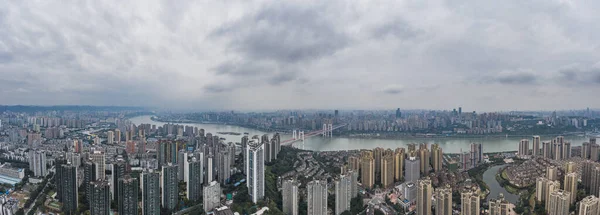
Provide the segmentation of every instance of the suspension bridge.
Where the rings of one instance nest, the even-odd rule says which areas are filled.
[[[303,141],[308,138],[321,135],[324,137],[332,137],[333,131],[340,128],[347,126],[347,124],[334,125],[332,124],[323,124],[323,129],[311,131],[307,133],[304,132],[306,131],[300,130],[293,130],[292,133],[292,138],[281,142],[281,145],[292,145],[293,143]]]

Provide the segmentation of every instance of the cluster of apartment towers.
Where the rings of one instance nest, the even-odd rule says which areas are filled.
[[[582,144],[581,151],[581,158],[586,159],[580,165],[570,161],[565,163],[563,167],[564,176],[561,181],[558,176],[559,175],[558,168],[551,166],[547,167],[545,176],[536,179],[536,200],[538,204],[545,204],[544,208],[549,215],[557,215],[570,214],[570,207],[576,204],[578,188],[577,189],[578,179],[580,178],[585,191],[588,196],[579,201],[579,207],[577,207],[577,214],[582,215],[589,215],[600,214],[600,173],[600,164],[597,162],[599,158],[599,148],[595,137],[591,137],[589,141]],[[535,135],[532,139],[533,144],[533,148],[530,152],[528,148],[529,141],[525,139],[520,141],[518,155],[522,158],[527,158],[539,156],[555,160],[563,160],[571,158],[571,145],[561,136],[557,137],[551,141],[546,141],[542,142],[542,149],[540,152],[540,137]],[[580,166],[580,174],[576,171]]]
[[[225,144],[219,138],[208,133],[205,136],[202,128],[191,145],[175,140],[160,140],[156,143],[157,155],[157,168],[146,167],[140,175],[139,180],[131,175],[131,169],[128,164],[126,157],[119,155],[115,157],[107,165],[105,152],[91,148],[90,152],[83,153],[82,163],[73,162],[64,156],[59,157],[56,161],[56,176],[57,196],[62,205],[62,211],[66,214],[76,214],[78,207],[79,184],[83,184],[84,197],[89,204],[90,214],[95,215],[110,215],[111,200],[118,204],[118,213],[122,215],[155,214],[161,214],[161,209],[173,212],[179,201],[179,182],[186,181],[186,198],[192,202],[202,200],[204,211],[208,212],[221,206],[221,200],[222,194],[220,184],[225,183],[230,183],[229,178],[234,170],[236,145],[232,143]],[[275,160],[281,149],[280,134],[275,134],[270,140],[268,135],[255,136],[250,140],[247,135],[242,138],[241,148],[244,164],[243,172],[246,176],[248,192],[253,202],[257,202],[264,198],[264,164]],[[77,171],[80,165],[83,169],[83,183],[78,183]],[[111,172],[110,178],[105,173],[108,165]],[[141,199],[137,198],[140,190],[142,194]]]

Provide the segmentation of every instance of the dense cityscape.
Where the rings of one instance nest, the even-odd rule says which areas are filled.
[[[0,118],[0,137],[1,155],[0,176],[2,193],[1,214],[212,214],[523,214],[590,214],[599,210],[600,164],[599,146],[596,141],[598,112],[591,110],[564,112],[510,113],[462,113],[463,110],[414,112],[408,111],[284,111],[257,113],[218,112],[196,113],[164,113],[147,111],[141,108],[97,107],[29,107],[5,106]],[[315,138],[380,138],[355,134],[387,133],[386,138],[425,135],[433,135],[439,138],[466,138],[470,135],[493,135],[508,130],[524,139],[513,142],[517,151],[488,151],[485,142],[474,142],[461,153],[445,153],[438,143],[418,142],[387,148],[366,145],[360,150],[312,151],[296,147]],[[525,137],[520,129],[531,131],[532,127],[526,125],[533,121],[557,135],[546,140],[537,135]],[[220,123],[254,132],[217,131],[213,133],[195,125],[211,127]],[[589,139],[576,147],[568,140],[582,136]],[[131,121],[151,116],[152,122],[136,124]],[[492,180],[486,178],[488,172],[493,176]]]
[[[9,0],[0,2],[0,215],[600,215],[600,27],[600,1],[554,0],[513,0],[491,1],[467,0],[131,0]]]

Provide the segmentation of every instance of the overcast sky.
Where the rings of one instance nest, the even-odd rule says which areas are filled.
[[[490,111],[497,110],[545,110],[600,107],[600,1],[538,0],[512,0],[492,1],[470,0],[437,0],[359,1],[338,0],[256,1],[241,0],[195,1],[76,1],[3,1],[0,5],[0,104],[62,105],[67,104],[144,106],[178,109],[232,109],[236,110],[317,108],[322,109],[388,109],[397,108],[450,109],[461,106],[466,110]]]

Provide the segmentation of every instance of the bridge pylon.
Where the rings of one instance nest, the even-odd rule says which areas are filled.
[[[292,137],[293,139],[297,139],[297,131],[295,130],[293,130],[293,134]]]

